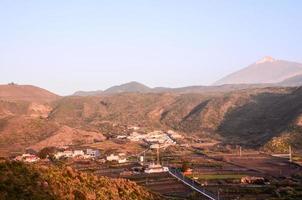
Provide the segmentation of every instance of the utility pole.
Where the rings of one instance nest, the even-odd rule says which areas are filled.
[[[242,148],[243,147],[239,146],[239,155],[241,158],[242,154]]]
[[[293,161],[292,158],[292,149],[290,144],[289,149],[289,161],[292,162]]]
[[[157,149],[157,165],[161,164],[160,163],[159,156],[159,146]]]
[[[220,200],[220,192],[218,187],[217,194],[218,192],[217,199]]]

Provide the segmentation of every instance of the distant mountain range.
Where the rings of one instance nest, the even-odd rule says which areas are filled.
[[[135,82],[130,82],[118,86],[114,86],[104,91],[99,90],[95,91],[80,91],[76,92],[71,96],[95,96],[106,95],[124,93],[178,93],[182,94],[189,93],[203,93],[208,92],[206,93],[228,92],[243,89],[250,88],[254,88],[265,87],[269,85],[267,84],[262,84],[264,85],[256,84],[232,84],[217,86],[191,86],[176,88],[161,87],[151,88],[141,83]]]
[[[124,93],[176,93],[180,94],[193,93],[222,93],[252,88],[279,87],[289,87],[302,86],[302,64],[293,62],[278,60],[270,57],[266,57],[249,66],[231,74],[217,81],[214,85],[208,86],[190,86],[177,88],[159,87],[152,88],[135,81],[111,87],[105,90],[87,91],[80,91],[76,92],[71,96],[96,96],[117,94]],[[20,100],[40,102],[49,102],[61,98],[57,95],[39,87],[28,85],[20,85],[11,83],[6,85],[0,85],[0,99]]]
[[[101,90],[98,90],[94,91],[78,91],[73,94],[73,96],[97,96],[102,94],[104,92]]]
[[[279,83],[285,80],[298,75],[302,75],[302,64],[298,63],[280,60],[277,60],[271,57],[264,57],[264,58],[252,64],[221,79],[214,83],[214,85],[233,84],[254,84]]]
[[[302,74],[296,74],[276,83],[248,84],[230,84],[210,86],[192,86],[180,88],[165,88],[161,87],[151,88],[137,82],[132,82],[112,87],[103,91],[79,92],[74,96],[61,97],[46,90],[35,86],[11,84],[0,86],[0,155],[7,155],[11,152],[22,151],[27,148],[40,149],[46,146],[52,146],[58,144],[62,146],[67,145],[90,144],[96,141],[101,141],[106,138],[111,138],[122,131],[126,125],[135,125],[155,129],[172,129],[189,135],[193,134],[202,137],[210,137],[227,143],[240,144],[257,148],[266,147],[273,150],[279,149],[281,151],[291,143],[295,149],[302,149],[302,138],[301,134],[302,126],[302,87],[290,87],[286,88],[278,86],[291,86],[302,85]],[[265,61],[255,64],[262,65]],[[276,62],[272,60],[267,62]]]
[[[281,60],[277,60],[271,57],[264,57],[264,58],[247,67],[246,67],[223,78],[214,83],[212,86],[191,86],[176,88],[161,87],[151,88],[141,83],[135,82],[135,81],[116,86],[111,87],[104,91],[100,90],[94,91],[79,91],[74,93],[73,96],[97,96],[106,94],[129,93],[162,93],[166,92],[175,93],[206,93],[228,92],[242,89],[253,88],[257,88],[283,86],[302,86],[302,64],[294,62],[285,61]]]

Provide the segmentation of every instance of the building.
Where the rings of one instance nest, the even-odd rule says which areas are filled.
[[[59,159],[65,157],[63,158],[68,158],[73,157],[73,152],[69,150],[66,150],[62,152],[58,152],[54,155],[56,159]]]
[[[119,158],[118,161],[119,164],[126,163],[127,161],[127,159],[125,158]]]
[[[144,156],[140,156],[139,159],[141,164],[142,163],[144,162]]]
[[[20,156],[18,156],[13,160],[18,161],[28,162],[31,163],[36,162],[40,160],[40,158],[35,155],[31,154],[23,154]]]
[[[100,155],[100,151],[96,149],[97,150],[91,149],[87,149],[86,151],[86,155],[90,156],[94,158],[98,158]]]
[[[169,171],[168,168],[169,167],[163,167],[163,166],[159,164],[155,164],[153,163],[151,164],[146,168],[144,172],[149,174],[154,173],[161,173]]]
[[[122,153],[121,153],[117,155],[112,154],[106,157],[106,160],[109,161],[115,161],[121,164],[122,163],[126,163],[127,161],[126,154]]]
[[[75,157],[84,156],[85,154],[83,150],[75,150],[73,153],[73,157]]]
[[[120,163],[126,163],[127,162],[127,158],[125,153],[119,153],[118,156],[119,156],[118,163],[122,164]]]
[[[141,128],[137,126],[128,126],[128,129],[135,130],[139,130]]]
[[[183,136],[176,132],[172,130],[168,130],[170,131],[167,131],[167,133],[171,138],[175,140],[178,139],[183,139]]]
[[[127,139],[127,136],[125,135],[119,135],[115,138],[120,139]]]
[[[117,155],[111,154],[105,158],[107,159],[105,160],[110,161],[118,161],[119,160],[119,156]]]
[[[142,140],[147,136],[144,134],[140,134],[136,132],[134,132],[129,136],[127,137],[129,140],[137,142],[138,141]]]

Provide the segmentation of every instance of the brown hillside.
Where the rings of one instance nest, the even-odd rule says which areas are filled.
[[[46,90],[35,86],[27,85],[7,84],[9,85],[0,85],[0,99],[7,100],[22,100],[26,101],[43,102],[49,102],[58,99],[58,95],[57,95]]]
[[[70,167],[62,167],[35,165],[26,164],[19,162],[0,162],[0,178],[1,182],[0,193],[0,199],[18,200],[23,199],[64,200],[68,199],[72,200],[83,199],[92,199],[103,200],[107,199],[118,200],[155,200],[164,199],[166,198],[150,192],[133,182],[123,179],[111,179],[104,177],[99,177],[94,175],[76,171]]]
[[[40,150],[45,147],[50,147],[54,146],[58,147],[62,147],[70,145],[71,145],[91,144],[102,141],[106,139],[101,133],[84,131],[85,130],[74,129],[67,126],[64,126],[55,132],[51,134],[53,135],[51,136],[46,139],[41,141],[34,145],[29,148],[31,148],[35,150]]]
[[[228,143],[233,143],[257,147],[261,147],[277,137],[288,133],[291,138],[291,133],[300,134],[302,106],[302,88],[263,88],[259,89],[249,89],[220,94],[184,94],[146,93],[142,94],[132,93],[126,93],[94,97],[67,97],[59,99],[50,105],[44,104],[34,104],[26,102],[12,102],[2,101],[0,105],[0,148],[21,149],[27,147],[41,147],[45,145],[54,144],[60,139],[66,137],[66,143],[70,143],[77,136],[87,143],[82,136],[85,131],[95,133],[99,136],[103,135],[110,136],[121,134],[127,125],[136,125],[153,129],[173,129],[188,134],[194,134],[201,137],[213,137]],[[70,127],[67,132],[57,131],[64,126]],[[293,132],[291,127],[298,127]],[[302,149],[301,145],[296,146]]]

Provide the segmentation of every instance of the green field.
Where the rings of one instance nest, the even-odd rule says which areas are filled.
[[[203,174],[195,175],[196,174],[190,176],[192,179],[193,177],[196,178],[203,180],[218,180],[235,179],[240,179],[245,176],[247,175],[241,174]]]

